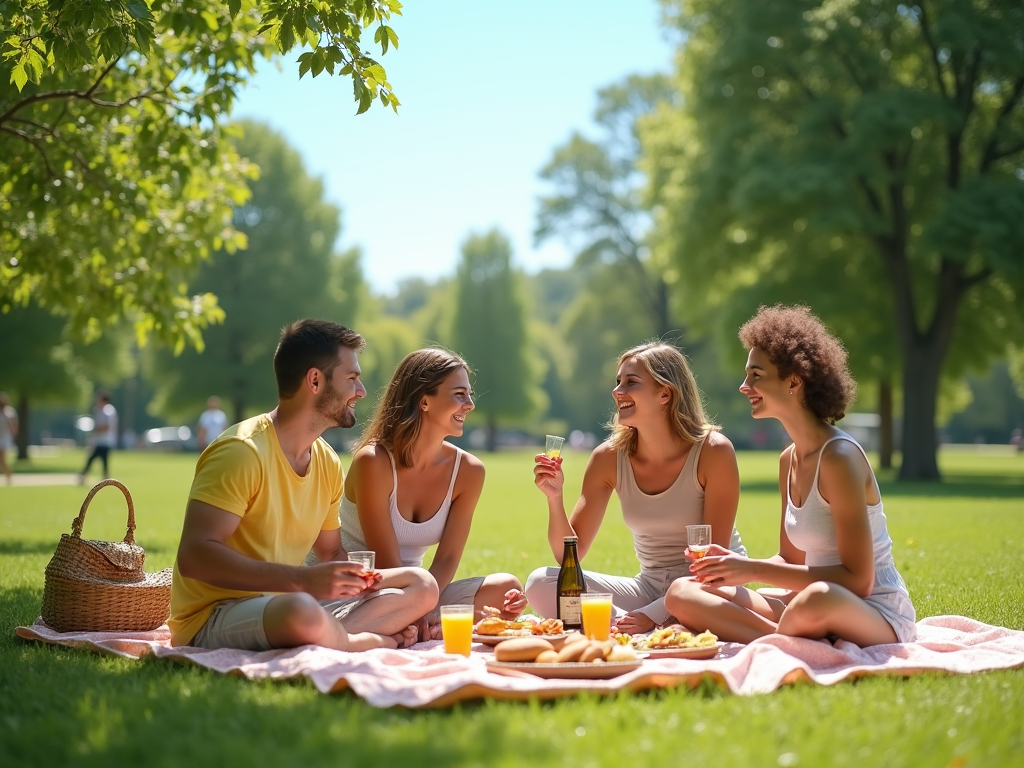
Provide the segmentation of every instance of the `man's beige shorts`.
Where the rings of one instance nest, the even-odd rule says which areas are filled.
[[[215,608],[210,617],[189,644],[194,647],[209,649],[229,648],[256,651],[264,651],[273,649],[265,634],[263,618],[265,608],[275,595],[265,595],[257,597],[221,602]],[[363,595],[331,601],[321,600],[320,604],[341,622],[357,607],[382,594],[399,593],[401,590],[383,589]]]

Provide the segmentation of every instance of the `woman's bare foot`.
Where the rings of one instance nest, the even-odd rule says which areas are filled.
[[[348,634],[348,651],[355,652],[368,650],[376,648],[396,648],[397,644],[392,636],[382,635],[371,632],[360,632]]]
[[[396,645],[392,647],[402,648],[406,648],[418,642],[418,629],[413,625],[409,625],[400,632],[386,637],[386,639],[394,641]]]

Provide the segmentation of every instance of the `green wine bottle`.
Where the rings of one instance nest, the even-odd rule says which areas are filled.
[[[557,618],[561,620],[565,629],[582,629],[581,595],[587,590],[584,574],[579,561],[577,550],[578,536],[565,536],[564,541],[564,550],[557,581]]]

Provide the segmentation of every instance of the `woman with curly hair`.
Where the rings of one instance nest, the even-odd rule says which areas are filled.
[[[474,604],[477,619],[482,618],[484,606],[499,607],[507,620],[518,616],[527,605],[521,584],[513,574],[501,573],[453,581],[469,535],[472,517],[483,486],[485,471],[479,459],[445,440],[463,434],[465,418],[474,408],[468,365],[460,356],[441,349],[421,349],[404,357],[385,389],[373,419],[357,443],[340,508],[343,547],[348,551],[375,550],[377,569],[410,565],[421,566],[428,548],[438,545],[429,569],[440,591],[439,605]],[[420,639],[440,638],[440,619],[435,610],[419,621]]]
[[[655,340],[630,349],[620,355],[613,397],[616,407],[611,436],[593,451],[584,474],[581,496],[567,520],[564,504],[561,459],[552,460],[541,454],[535,458],[535,483],[547,498],[549,545],[557,563],[561,561],[564,536],[577,535],[580,559],[587,553],[600,528],[612,491],[618,495],[624,522],[631,532],[641,572],[635,578],[584,571],[589,590],[612,593],[617,627],[622,632],[644,632],[672,620],[663,598],[670,583],[688,573],[686,525],[711,524],[713,541],[723,550],[746,554],[734,525],[739,497],[739,476],[733,445],[707,419],[696,382],[684,355],[671,345]],[[536,569],[527,580],[526,592],[530,602],[542,616],[555,616],[558,566]]]
[[[710,630],[726,641],[747,642],[770,633],[811,638],[840,638],[862,646],[911,641],[916,637],[915,612],[904,582],[895,566],[878,486],[863,448],[835,425],[855,395],[855,384],[848,371],[844,347],[806,307],[764,307],[740,329],[739,336],[749,353],[741,392],[749,399],[753,418],[777,418],[793,441],[781,454],[779,476],[782,511],[779,554],[765,560],[740,558],[717,546],[690,567],[695,579],[674,582],[666,598],[667,608],[693,631]],[[754,581],[781,587],[782,599],[768,598],[741,585]]]

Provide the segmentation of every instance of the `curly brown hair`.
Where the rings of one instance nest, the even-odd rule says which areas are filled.
[[[821,320],[806,306],[785,306],[780,304],[771,307],[761,306],[756,314],[739,329],[739,338],[747,350],[757,347],[762,350],[777,368],[781,378],[797,374],[804,381],[804,402],[807,408],[819,418],[833,425],[845,416],[846,407],[855,399],[856,384],[847,367],[847,353],[841,341],[828,332]]]

